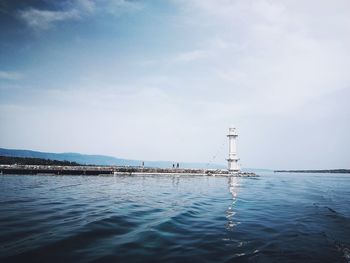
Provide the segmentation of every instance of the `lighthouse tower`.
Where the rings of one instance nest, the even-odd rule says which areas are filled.
[[[236,146],[236,139],[238,136],[238,135],[235,128],[229,128],[229,132],[227,136],[228,136],[229,140],[229,156],[227,160],[228,162],[228,170],[231,172],[239,172],[240,170],[238,162]]]

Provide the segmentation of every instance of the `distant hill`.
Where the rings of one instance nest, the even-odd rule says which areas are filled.
[[[123,159],[110,156],[100,155],[89,155],[77,153],[55,153],[43,152],[28,150],[10,149],[0,148],[0,156],[23,157],[36,158],[53,160],[74,162],[85,165],[108,165],[131,166],[139,166],[142,164],[142,160],[137,160]],[[180,168],[210,168],[221,169],[226,167],[224,165],[216,164],[212,164],[208,165],[205,163],[180,163]],[[167,161],[150,161],[144,160],[145,166],[148,167],[153,167],[166,168],[172,166],[173,162]]]

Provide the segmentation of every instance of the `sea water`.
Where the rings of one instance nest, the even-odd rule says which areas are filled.
[[[266,172],[255,178],[219,177],[182,175],[156,176],[52,176],[0,175],[0,262],[205,262],[350,262],[350,174],[277,174]]]

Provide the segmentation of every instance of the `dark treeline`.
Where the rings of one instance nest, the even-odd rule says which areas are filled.
[[[0,156],[0,164],[11,165],[15,164],[20,165],[51,165],[70,166],[78,166],[81,165],[75,162],[66,161],[62,161],[46,159],[36,158],[20,157]]]

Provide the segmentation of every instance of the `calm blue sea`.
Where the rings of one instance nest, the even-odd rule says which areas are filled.
[[[0,175],[0,262],[192,262],[350,262],[350,175],[324,174],[287,174],[261,173],[259,178],[238,178],[191,176],[100,176],[32,176]]]

